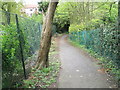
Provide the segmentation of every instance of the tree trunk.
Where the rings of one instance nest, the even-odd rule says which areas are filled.
[[[42,36],[40,46],[39,54],[38,55],[38,59],[36,64],[36,68],[39,69],[40,69],[45,66],[47,67],[49,65],[48,56],[51,43],[52,29],[51,31],[52,27],[52,24],[55,10],[57,6],[58,2],[50,2],[49,5],[47,13],[46,18],[43,24],[42,32]]]

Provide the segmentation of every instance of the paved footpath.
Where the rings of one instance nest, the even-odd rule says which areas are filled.
[[[59,49],[61,64],[62,64],[61,66],[62,70],[61,68],[59,79],[58,82],[58,88],[109,88],[110,86],[107,79],[108,79],[107,75],[105,73],[97,71],[101,68],[94,62],[96,61],[91,60],[90,56],[84,54],[80,49],[73,46],[68,43],[66,38],[67,36],[68,35],[63,35],[65,36],[62,36],[59,42]]]

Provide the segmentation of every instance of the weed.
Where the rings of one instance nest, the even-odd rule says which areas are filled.
[[[58,67],[60,67],[60,63],[56,62],[53,63],[50,63],[49,67],[47,68],[43,68],[42,70],[38,70],[34,71],[31,77],[32,77],[32,81],[31,79],[25,80],[24,81],[24,86],[22,87],[27,88],[25,87],[29,88],[27,87],[31,88],[36,87],[35,84],[36,86],[35,82],[36,83],[39,85],[40,85],[41,88],[46,88],[50,86],[51,84],[56,82],[55,76],[56,77],[60,68]]]

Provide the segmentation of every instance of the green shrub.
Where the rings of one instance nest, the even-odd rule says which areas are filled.
[[[8,26],[1,26],[2,28],[2,63],[3,79],[3,87],[9,87],[9,85],[10,85],[14,75],[15,76],[16,76],[18,72],[19,73],[21,70],[21,65],[19,59],[19,54],[20,56],[19,49],[19,43],[17,35],[16,26],[15,24],[12,24]]]

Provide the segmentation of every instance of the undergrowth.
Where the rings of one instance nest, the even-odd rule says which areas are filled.
[[[28,79],[23,81],[23,83],[22,87],[25,88],[56,88],[57,86],[57,76],[58,78],[61,63],[60,62],[57,55],[58,53],[57,49],[56,44],[55,38],[51,38],[53,39],[51,45],[49,56],[49,62],[50,60],[49,65],[49,67],[48,68],[44,68],[40,70],[37,69],[37,70],[34,68],[32,68],[31,73]]]
[[[59,71],[60,63],[58,62],[53,62],[55,63],[50,63],[48,68],[44,68],[40,70],[35,70],[33,67],[31,75],[29,78],[30,79],[24,80],[24,83],[23,88],[49,88],[52,84],[57,82],[56,76],[57,77]]]

